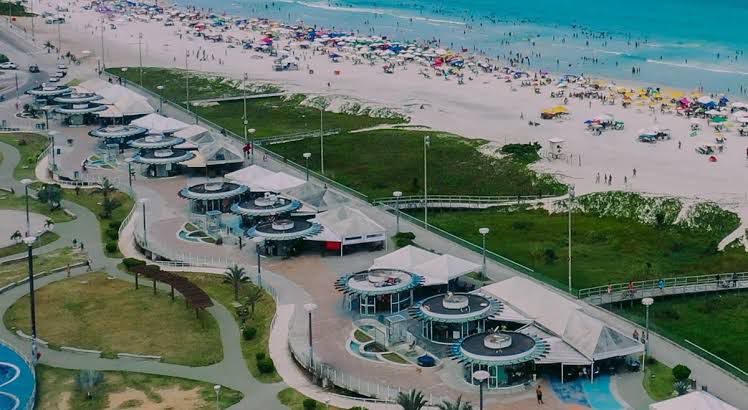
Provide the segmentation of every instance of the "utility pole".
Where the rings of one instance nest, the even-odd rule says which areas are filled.
[[[31,21],[32,41],[32,43],[35,43],[35,15],[33,11],[34,9],[33,4],[33,0],[30,0],[30,5]]]
[[[428,177],[427,168],[427,149],[430,145],[430,136],[425,136],[424,139],[423,151],[424,167],[424,219],[425,227],[428,231],[428,208],[427,185]]]
[[[568,191],[569,200],[568,211],[568,290],[571,295],[572,292],[572,212],[573,200],[575,195],[574,186],[569,184]]]
[[[325,174],[324,167],[324,146],[323,125],[323,109],[324,108],[320,107],[320,141],[321,147],[320,145],[321,153],[321,174],[323,175]]]
[[[186,101],[189,114],[190,112],[191,114],[191,109],[189,101],[189,73],[188,62],[189,52],[187,51],[185,55],[185,69],[186,91]]]
[[[58,20],[57,24],[58,40],[58,48],[57,52],[58,56],[59,57],[61,53],[61,24]]]
[[[104,23],[104,18],[102,17],[100,21],[100,32],[101,54],[101,71],[102,71],[106,68],[105,61],[104,37],[104,32],[105,28]]]
[[[143,84],[143,73],[142,52],[142,41],[143,35],[141,31],[139,34],[138,41],[139,59],[140,79],[140,85],[142,88]]]

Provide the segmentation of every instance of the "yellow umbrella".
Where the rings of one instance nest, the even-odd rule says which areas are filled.
[[[568,110],[565,106],[559,105],[560,106],[556,106],[551,109],[552,112],[557,114],[562,113],[567,113],[568,111]]]

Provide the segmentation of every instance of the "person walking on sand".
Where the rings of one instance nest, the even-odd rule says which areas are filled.
[[[636,177],[637,173],[637,172],[636,168],[633,168],[633,173],[632,171],[633,177]]]
[[[544,404],[543,399],[543,393],[540,385],[538,385],[536,389],[536,395],[538,404]]]

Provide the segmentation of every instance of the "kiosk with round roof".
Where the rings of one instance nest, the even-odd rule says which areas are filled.
[[[424,282],[424,278],[419,275],[402,270],[377,268],[341,276],[335,283],[335,288],[345,294],[347,308],[352,311],[358,309],[358,313],[362,315],[391,314],[399,312],[411,306],[413,299],[413,290]]]
[[[81,126],[90,124],[94,122],[96,117],[92,114],[106,110],[106,106],[102,105],[97,102],[103,98],[93,93],[71,93],[54,97],[54,102],[60,105],[53,110],[57,113],[67,117],[62,121],[69,126]]]
[[[274,256],[284,256],[296,254],[303,245],[302,239],[311,236],[318,234],[324,229],[320,224],[310,222],[303,218],[281,217],[283,218],[271,218],[254,226],[246,231],[248,236],[261,238],[266,240],[264,247],[264,251],[267,255]]]
[[[197,184],[187,187],[179,191],[178,196],[190,200],[190,209],[192,213],[202,215],[210,211],[217,211],[225,213],[232,209],[232,205],[235,201],[249,190],[247,186],[231,182],[224,182],[220,181]]]
[[[39,86],[26,91],[26,94],[33,96],[33,104],[37,107],[41,107],[55,104],[54,98],[73,93],[73,88],[63,85],[52,85],[44,83]]]
[[[548,354],[549,346],[547,342],[540,338],[516,332],[494,331],[475,334],[464,338],[450,347],[450,356],[454,359],[463,364],[463,376],[466,381],[473,384],[480,384],[472,377],[477,370],[483,370],[489,372],[489,377],[486,381],[486,386],[490,389],[498,389],[507,388],[524,384],[531,380],[534,368],[534,362]]]
[[[131,141],[142,137],[147,133],[147,129],[145,128],[133,125],[111,125],[90,131],[89,134],[92,137],[99,138],[103,140],[104,145],[118,144],[120,147],[125,146]]]
[[[417,303],[409,310],[411,317],[421,321],[423,337],[435,343],[450,344],[472,334],[484,332],[486,319],[500,312],[503,308],[503,304],[496,299],[473,293],[449,293],[432,296]]]
[[[140,149],[139,153],[132,157],[132,161],[147,166],[145,174],[149,177],[163,177],[172,176],[178,174],[180,169],[179,163],[194,159],[195,153],[182,149],[177,149],[173,147],[184,142],[184,138],[166,137],[161,134],[152,134],[132,141],[128,145]]]
[[[270,192],[266,192],[261,196],[235,203],[231,207],[231,212],[241,216],[246,224],[252,225],[259,222],[266,221],[272,218],[281,218],[301,208],[301,204],[299,201],[286,198]]]
[[[155,150],[173,147],[180,144],[184,143],[186,139],[170,136],[165,136],[162,134],[153,133],[129,142],[131,147],[143,150]]]

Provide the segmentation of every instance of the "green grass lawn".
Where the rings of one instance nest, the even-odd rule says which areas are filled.
[[[75,219],[60,208],[51,209],[50,205],[42,203],[30,197],[29,200],[29,211],[33,213],[41,214],[46,216],[55,223],[67,222]],[[0,195],[0,209],[12,209],[25,211],[25,196],[15,196],[9,193],[2,192]]]
[[[117,240],[116,237],[110,237],[108,231],[118,231],[120,224],[129,213],[134,205],[133,199],[128,195],[119,191],[110,194],[111,198],[116,201],[119,205],[112,213],[111,218],[104,218],[101,216],[102,208],[103,194],[95,189],[81,189],[78,195],[74,189],[65,189],[63,199],[76,203],[87,208],[96,215],[100,225],[100,233],[103,244],[112,243],[116,244]],[[108,257],[115,258],[123,257],[117,248],[114,252],[110,251],[104,246],[105,253]]]
[[[431,144],[427,150],[429,194],[504,195],[550,194],[565,191],[559,183],[549,178],[532,172],[522,163],[508,159],[498,159],[483,154],[477,150],[485,141],[461,138],[453,135],[430,131],[417,131],[393,129],[338,135],[325,138],[325,175],[373,198],[391,196],[393,191],[401,191],[406,195],[423,195],[423,137],[431,135]],[[320,143],[316,138],[267,146],[273,151],[300,164],[304,164],[303,152],[311,152],[310,168],[320,172]]]
[[[36,365],[38,385],[36,408],[46,410],[74,409],[79,410],[94,410],[136,408],[183,409],[216,410],[215,395],[212,383],[200,382],[181,378],[117,371],[103,371],[103,381],[93,390],[93,397],[89,399],[77,386],[75,379],[79,371],[51,367],[44,365]],[[243,394],[224,386],[220,391],[218,408],[225,409],[241,401]]]
[[[13,245],[2,248],[0,248],[0,258],[8,256],[22,253],[27,251],[27,246],[23,243],[18,243]],[[53,232],[48,231],[42,234],[33,245],[34,248],[38,248],[58,240],[60,236]],[[0,264],[0,269],[2,268]]]
[[[86,261],[86,254],[82,250],[65,247],[39,255],[34,255],[34,270],[35,274],[48,271],[81,262]],[[28,260],[24,259],[16,262],[0,265],[0,287],[15,282],[28,276]]]
[[[643,381],[643,385],[650,398],[657,401],[665,400],[671,398],[674,391],[673,385],[675,381],[672,373],[672,369],[659,362],[655,362],[652,364],[647,364],[645,368],[645,375]]]
[[[104,351],[107,355],[118,352],[155,355],[162,355],[164,362],[194,366],[204,366],[222,360],[223,354],[218,325],[213,317],[206,312],[201,312],[199,319],[195,317],[195,311],[186,307],[181,297],[174,301],[170,299],[168,293],[160,291],[154,296],[148,281],[144,280],[140,290],[135,290],[133,284],[119,280],[108,279],[105,273],[93,273],[53,283],[36,291],[38,335],[54,346],[70,346]],[[28,297],[23,297],[6,312],[4,319],[5,325],[10,328],[19,328],[29,334],[29,306]]]
[[[19,3],[2,1],[0,4],[0,15],[6,16],[10,15],[16,17],[27,17],[33,14],[29,13],[23,5]]]
[[[269,358],[268,344],[271,322],[275,314],[275,303],[271,295],[265,294],[264,299],[255,306],[255,315],[246,320],[246,326],[257,328],[257,333],[254,339],[247,341],[242,339],[241,344],[244,357],[248,367],[253,376],[261,382],[270,383],[282,381],[277,373],[262,374],[258,371],[255,353],[263,353]],[[224,283],[222,275],[203,273],[178,273],[189,279],[204,290],[214,299],[226,307],[239,322],[236,310],[232,305],[233,301],[233,290],[230,284]],[[250,286],[255,286],[250,283],[244,283],[241,288],[239,295],[241,301],[245,297]]]
[[[280,402],[289,408],[289,410],[305,410],[303,403],[307,396],[306,396],[294,389],[289,387],[280,391],[277,396]],[[324,403],[316,402],[316,406],[315,409],[324,410],[345,410],[338,407],[332,406],[327,407]]]
[[[654,298],[655,302],[650,309],[650,327],[657,332],[680,342],[687,347],[691,346],[682,342],[682,338],[688,340],[748,372],[748,348],[745,343],[745,336],[748,332],[748,299],[746,292],[732,292],[730,293],[710,294]],[[613,306],[613,311],[639,323],[644,323],[644,308],[638,303],[631,304],[622,303],[622,311],[618,305]],[[721,363],[710,358],[716,365]],[[748,381],[748,377],[742,376],[744,380]]]
[[[44,135],[31,133],[4,133],[0,135],[0,142],[6,143],[15,147],[20,152],[20,160],[14,171],[14,176],[17,181],[26,178],[35,179],[35,167],[39,156],[47,146],[49,142],[48,138]]]
[[[748,271],[748,253],[739,248],[731,248],[723,252],[717,253],[714,234],[695,231],[678,225],[658,227],[635,222],[629,219],[579,214],[573,216],[573,260],[572,271],[574,288],[582,288],[606,285],[610,282],[616,283],[665,277],[741,271]],[[501,210],[431,212],[429,216],[430,223],[476,244],[482,243],[478,228],[488,227],[487,244],[488,249],[533,269],[556,283],[565,284],[567,279],[567,239],[568,219],[565,213],[549,215],[545,210],[529,210],[512,212]]]

